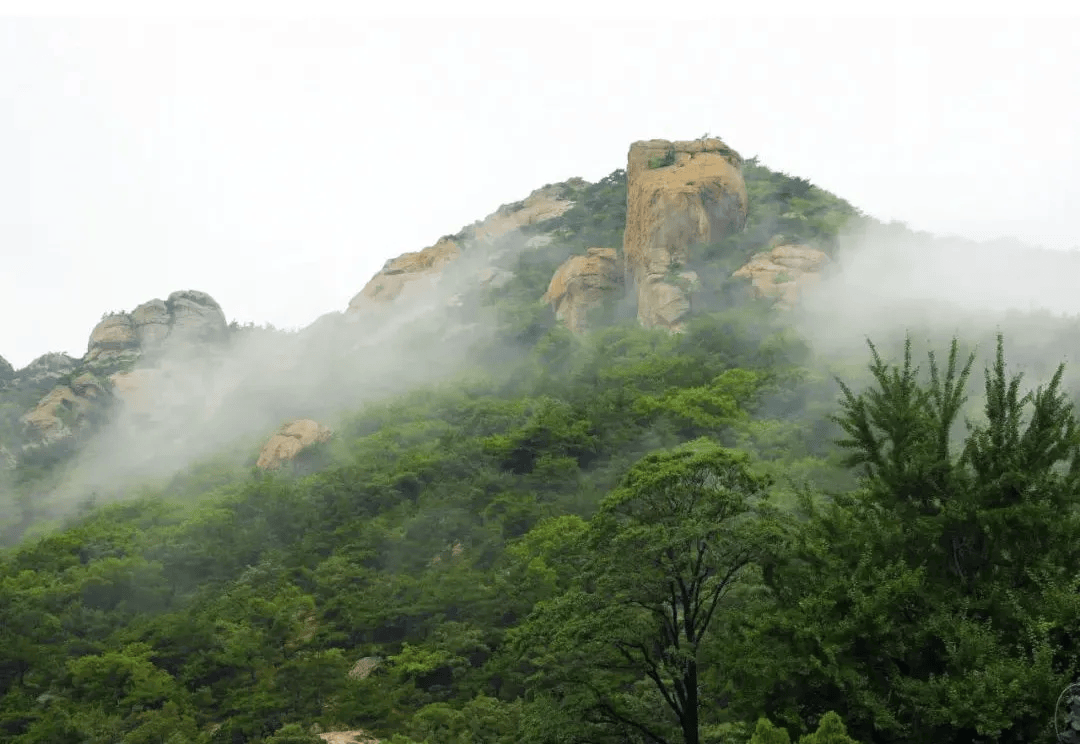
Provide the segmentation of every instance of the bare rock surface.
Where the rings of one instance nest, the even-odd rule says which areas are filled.
[[[624,259],[637,296],[639,322],[644,326],[680,330],[690,310],[690,292],[695,278],[679,275],[692,245],[715,242],[744,228],[748,204],[740,157],[719,139],[709,138],[690,141],[651,140],[635,142],[630,146],[627,171],[627,219],[623,247]]]
[[[102,319],[91,333],[85,362],[99,362],[137,358],[143,354],[160,351],[187,343],[215,343],[223,341],[227,336],[227,327],[224,314],[217,302],[208,294],[194,290],[184,290],[171,293],[167,300],[154,299],[140,305],[130,313],[113,313]]]
[[[751,281],[755,292],[759,297],[774,298],[778,308],[789,309],[796,305],[802,292],[820,280],[822,271],[829,261],[828,256],[820,250],[804,245],[776,241],[771,249],[755,254],[749,262],[733,273],[733,277],[746,278]]]
[[[22,385],[34,385],[46,383],[51,380],[56,380],[73,371],[78,364],[77,360],[63,353],[47,353],[35,359],[27,366],[17,371],[11,382]]]
[[[125,313],[109,314],[92,330],[88,344],[87,361],[117,357],[131,351],[137,351],[139,342],[131,316]]]
[[[373,737],[363,730],[355,730],[351,731],[343,731],[327,732],[317,735],[329,744],[379,744],[380,740]]]
[[[309,419],[302,419],[286,423],[273,435],[261,451],[256,466],[261,469],[268,470],[278,469],[282,463],[292,460],[299,452],[315,443],[327,441],[333,433],[329,428]]]
[[[592,247],[583,255],[573,256],[565,261],[556,271],[543,298],[544,302],[550,303],[558,319],[574,333],[580,333],[586,330],[588,313],[601,304],[606,293],[617,288],[622,281],[622,270],[616,250],[611,248]]]
[[[29,439],[38,443],[51,443],[68,437],[84,423],[87,416],[97,407],[105,403],[109,396],[103,384],[91,373],[83,373],[77,377],[68,385],[57,386],[42,398],[35,407],[21,418]]]
[[[573,206],[573,202],[561,197],[562,187],[550,186],[535,191],[522,201],[501,207],[482,221],[468,227],[455,236],[444,236],[433,245],[416,252],[406,253],[388,261],[383,267],[350,302],[346,312],[352,314],[374,309],[405,298],[423,295],[437,286],[447,266],[458,260],[477,245],[486,246],[507,234],[524,226],[535,225],[560,216]],[[491,267],[493,272],[501,271]]]

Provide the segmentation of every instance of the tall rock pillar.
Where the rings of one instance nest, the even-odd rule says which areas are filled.
[[[746,221],[748,200],[741,169],[741,158],[718,138],[687,141],[648,140],[633,143],[629,151],[627,173],[627,219],[623,247],[626,270],[637,296],[639,322],[646,327],[662,327],[672,331],[680,330],[690,310],[690,293],[698,277],[686,269],[688,250],[692,245],[715,242],[742,229]]]

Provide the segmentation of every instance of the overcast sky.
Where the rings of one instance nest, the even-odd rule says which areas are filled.
[[[682,16],[676,21],[514,20],[240,19],[0,18],[0,230],[0,353],[18,368],[48,350],[83,355],[90,330],[102,315],[189,287],[211,293],[230,319],[297,328],[345,305],[388,258],[424,247],[545,184],[579,176],[593,181],[624,165],[628,145],[639,138],[689,139],[710,132],[744,155],[833,191],[879,219],[904,221],[914,228],[981,239],[1006,236],[1060,249],[1080,246],[1075,217],[1080,200],[1080,24],[1074,19],[708,19]]]

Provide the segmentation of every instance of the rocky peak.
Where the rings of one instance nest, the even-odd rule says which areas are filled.
[[[741,170],[741,157],[717,138],[689,141],[648,140],[632,143],[628,156],[627,179],[627,217],[623,249],[627,272],[632,279],[637,297],[639,322],[646,326],[680,330],[690,307],[690,291],[696,277],[679,274],[691,245],[715,242],[742,229],[747,217],[748,200]]]
[[[193,290],[184,290],[171,293],[167,300],[154,299],[140,305],[130,313],[115,313],[105,316],[91,332],[86,358],[87,362],[133,359],[145,353],[157,351],[177,343],[220,342],[226,338],[227,332],[225,317],[218,303],[206,293]]]

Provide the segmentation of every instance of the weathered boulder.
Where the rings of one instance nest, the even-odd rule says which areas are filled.
[[[167,338],[169,343],[180,341],[196,343],[222,341],[227,335],[227,325],[223,311],[216,301],[209,295],[203,292],[192,290],[184,290],[171,293],[165,303],[171,319],[169,333]]]
[[[133,328],[140,347],[145,350],[150,350],[160,347],[168,336],[171,323],[171,317],[166,303],[159,299],[153,299],[135,308],[131,314]]]
[[[733,273],[734,277],[750,279],[756,294],[761,297],[774,298],[778,308],[789,309],[797,303],[801,293],[808,287],[818,282],[822,271],[830,258],[823,252],[805,245],[789,243],[774,240],[772,247],[768,250],[755,254],[749,262]]]
[[[588,249],[585,255],[572,256],[558,267],[542,300],[551,304],[557,318],[576,334],[586,330],[588,313],[601,304],[606,293],[614,289],[621,283],[623,272],[615,249],[594,247]]]
[[[93,361],[101,359],[110,359],[123,357],[138,349],[139,342],[131,316],[125,313],[113,313],[103,318],[92,331],[89,340],[86,361]]]
[[[366,656],[357,660],[357,661],[346,675],[352,679],[365,679],[381,665],[383,658],[378,656]]]
[[[309,419],[303,419],[286,423],[273,435],[261,451],[256,466],[261,469],[270,470],[277,469],[283,462],[291,460],[302,450],[318,442],[327,441],[333,433],[329,428]]]
[[[353,730],[351,731],[337,731],[318,734],[318,736],[328,744],[380,744],[380,740],[374,737],[362,730]]]
[[[743,228],[747,214],[747,194],[741,170],[741,158],[718,138],[689,141],[650,140],[632,143],[629,151],[627,173],[627,217],[623,249],[627,270],[633,281],[637,298],[639,323],[646,326],[679,330],[690,310],[690,291],[697,278],[687,272],[680,276],[680,270],[687,263],[688,250],[692,245],[715,242]]]

